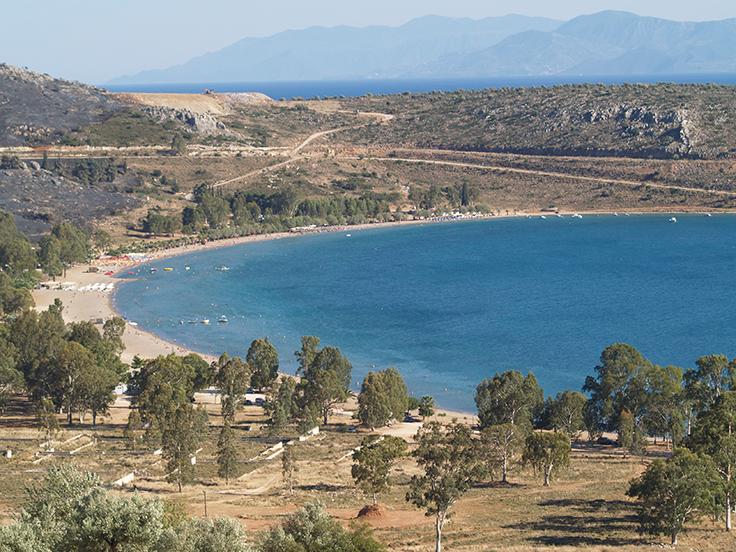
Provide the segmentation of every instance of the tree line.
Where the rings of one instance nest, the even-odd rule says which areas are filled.
[[[393,195],[368,192],[358,197],[330,197],[301,199],[290,189],[267,194],[242,191],[226,196],[206,185],[199,185],[192,193],[194,205],[185,207],[181,212],[171,214],[159,209],[151,209],[140,222],[141,229],[149,235],[170,236],[180,232],[214,238],[228,237],[237,229],[251,233],[262,233],[264,228],[274,228],[284,231],[298,226],[356,224],[378,221],[391,220],[390,201],[397,199]]]

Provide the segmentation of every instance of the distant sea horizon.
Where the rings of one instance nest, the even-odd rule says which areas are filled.
[[[664,74],[648,75],[595,76],[587,75],[510,76],[475,78],[374,79],[250,82],[168,83],[99,85],[111,92],[124,93],[183,93],[196,94],[211,90],[222,93],[259,92],[277,100],[308,99],[327,97],[399,94],[404,93],[419,93],[436,91],[479,90],[485,89],[541,87],[577,84],[652,84],[659,83],[736,85],[736,74],[726,73],[704,73],[673,75]]]

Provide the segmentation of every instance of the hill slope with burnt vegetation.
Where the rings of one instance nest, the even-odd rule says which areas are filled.
[[[542,155],[609,156],[667,158],[707,158],[729,157],[736,154],[736,88],[727,86],[658,84],[654,85],[580,85],[545,88],[505,89],[355,98],[343,101],[345,107],[367,111],[380,111],[396,115],[392,124],[362,128],[351,136],[359,143],[457,150],[500,152]]]
[[[48,143],[56,141],[66,132],[97,122],[122,109],[121,105],[109,96],[105,91],[79,83],[62,80],[4,64],[0,64],[0,145],[30,145]]]

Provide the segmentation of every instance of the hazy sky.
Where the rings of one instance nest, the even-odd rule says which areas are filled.
[[[736,16],[736,2],[731,0],[353,0],[106,0],[24,0],[17,2],[3,2],[0,38],[0,61],[87,82],[101,83],[116,76],[180,63],[202,53],[218,49],[247,36],[264,36],[284,30],[317,25],[332,26],[342,24],[360,26],[375,24],[397,25],[415,17],[431,14],[477,18],[515,13],[565,19],[606,9],[614,9],[680,20],[698,20],[719,19]]]

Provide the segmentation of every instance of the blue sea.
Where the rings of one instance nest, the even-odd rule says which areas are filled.
[[[433,394],[443,407],[472,411],[475,385],[502,370],[533,371],[547,394],[581,387],[587,374],[592,374],[602,349],[613,342],[630,342],[656,363],[690,367],[698,356],[711,353],[736,354],[736,216],[677,215],[677,224],[664,215],[588,216],[582,218],[518,218],[372,229],[280,239],[200,252],[153,263],[155,274],[146,266],[116,291],[116,305],[127,318],[163,337],[206,353],[244,355],[252,339],[268,336],[280,351],[282,369],[293,372],[300,335],[319,335],[324,345],[338,346],[353,362],[355,389],[367,371],[395,366],[402,372],[413,395]],[[210,318],[211,325],[187,323]],[[216,323],[223,314],[230,320],[226,325]]]
[[[275,99],[313,98],[343,96],[352,97],[370,94],[376,95],[441,91],[470,90],[509,87],[533,87],[591,83],[600,84],[649,83],[669,82],[674,83],[706,83],[736,85],[736,75],[724,73],[704,74],[601,76],[586,76],[566,75],[473,78],[457,79],[384,79],[261,82],[153,84],[109,85],[102,85],[112,92],[183,93],[200,93],[208,89],[223,93],[244,92],[259,92]]]

